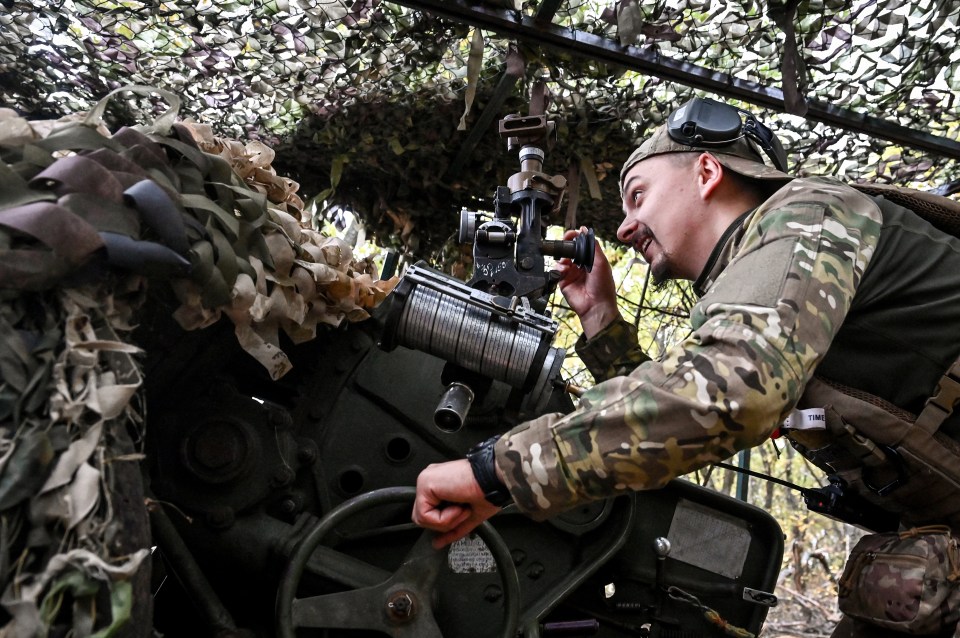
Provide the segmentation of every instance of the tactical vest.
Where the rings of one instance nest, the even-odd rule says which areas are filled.
[[[956,337],[948,336],[956,346],[945,358],[940,370],[947,369],[916,413],[869,392],[831,380],[823,375],[841,369],[836,363],[817,368],[817,376],[808,383],[797,405],[798,410],[816,410],[816,418],[825,422],[825,429],[782,428],[783,433],[799,452],[827,473],[840,478],[856,493],[887,511],[901,515],[901,525],[911,526],[943,522],[960,531],[960,426],[960,411],[954,416],[954,408],[960,400],[960,324],[956,324]],[[907,208],[949,235],[960,238],[960,202],[910,189],[875,185],[856,185],[859,190]],[[907,368],[900,373],[907,379],[912,371]],[[858,372],[867,378],[873,371],[867,370]],[[878,199],[881,210],[887,204]],[[850,375],[857,378],[858,370]]]

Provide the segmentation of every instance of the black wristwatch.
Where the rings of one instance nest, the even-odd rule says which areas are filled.
[[[512,501],[512,497],[505,485],[497,476],[495,465],[494,447],[501,435],[499,434],[477,444],[467,452],[466,457],[470,463],[475,478],[488,502],[498,507],[502,507]]]

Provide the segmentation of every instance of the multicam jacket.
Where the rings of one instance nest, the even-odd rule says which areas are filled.
[[[702,296],[691,312],[692,335],[654,362],[639,352],[631,325],[617,321],[579,349],[599,383],[585,394],[578,410],[568,415],[550,414],[515,427],[497,442],[496,461],[519,508],[536,519],[545,519],[582,502],[632,490],[659,488],[674,478],[763,442],[794,407],[813,374],[826,368],[837,381],[872,392],[907,410],[916,410],[958,353],[958,339],[953,335],[960,318],[960,241],[939,231],[908,210],[825,178],[795,179],[735,223],[717,245],[695,287]],[[933,313],[932,328],[921,320],[925,312]]]

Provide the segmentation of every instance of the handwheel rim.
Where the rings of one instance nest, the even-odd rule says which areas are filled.
[[[290,557],[278,588],[276,610],[276,618],[278,638],[296,638],[292,615],[292,606],[297,588],[308,560],[326,536],[347,518],[361,511],[379,506],[414,501],[417,489],[410,486],[395,486],[367,492],[342,503],[332,510],[298,543]],[[519,604],[520,599],[519,578],[508,547],[502,538],[486,520],[474,530],[484,542],[492,555],[504,588],[504,626],[501,638],[515,638],[519,622]]]

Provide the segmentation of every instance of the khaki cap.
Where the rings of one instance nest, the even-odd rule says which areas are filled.
[[[663,154],[685,152],[708,152],[713,155],[726,167],[744,176],[760,179],[792,180],[792,176],[764,163],[762,156],[751,141],[746,136],[741,136],[724,146],[692,146],[677,141],[670,137],[666,123],[657,128],[652,135],[633,151],[624,164],[620,174],[621,187],[626,173],[636,164],[650,157]]]

